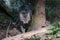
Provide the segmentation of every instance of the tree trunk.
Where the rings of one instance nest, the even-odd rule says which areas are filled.
[[[42,0],[38,0],[37,7],[36,5],[36,10],[35,14],[32,19],[33,19],[32,23],[33,27],[33,30],[36,29],[34,30],[39,29],[41,28],[39,27],[46,26],[45,24],[46,20],[45,13],[45,8],[44,1]]]

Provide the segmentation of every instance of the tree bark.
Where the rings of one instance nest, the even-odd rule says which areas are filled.
[[[45,5],[43,0],[38,0],[37,7],[36,5],[36,10],[35,14],[32,19],[33,19],[32,23],[33,25],[33,29],[40,29],[40,27],[45,26],[46,26],[45,21],[46,23],[46,19],[45,14],[46,16],[45,11]]]

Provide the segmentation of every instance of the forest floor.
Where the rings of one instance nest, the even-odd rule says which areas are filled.
[[[46,31],[47,33],[48,27],[43,27],[45,28],[40,28],[40,30],[37,30],[25,33],[16,35],[15,36],[11,36],[4,39],[2,40],[13,40],[11,39],[18,40],[27,40],[28,39],[33,40],[35,38],[33,37],[37,38],[36,37],[40,38],[40,40],[45,40],[46,37],[45,36]],[[22,37],[22,35],[23,35],[23,36]],[[34,35],[35,35],[35,36],[34,36]]]
[[[51,25],[49,25],[45,27],[41,27],[39,30],[34,30],[30,32],[24,33],[22,34],[19,32],[19,33],[17,33],[17,30],[13,30],[12,33],[14,36],[10,36],[5,38],[6,34],[4,34],[4,33],[6,33],[5,31],[3,31],[4,33],[3,33],[2,35],[0,35],[0,39],[2,39],[2,40],[45,40],[46,39],[46,35],[45,34],[49,32],[48,29],[51,27]],[[53,39],[53,40],[60,40],[60,38],[57,39]],[[16,33],[16,34],[13,34],[13,33]],[[3,37],[4,39],[2,39]],[[4,34],[4,35],[3,34]]]

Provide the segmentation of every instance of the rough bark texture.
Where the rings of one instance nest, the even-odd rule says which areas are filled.
[[[45,13],[45,6],[43,0],[38,0],[37,6],[36,7],[35,14],[32,19],[33,19],[32,25],[33,23],[33,29],[40,29],[40,27],[45,26],[47,26],[45,24],[46,20]]]

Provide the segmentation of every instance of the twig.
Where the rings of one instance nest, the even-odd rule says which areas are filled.
[[[10,28],[11,20],[10,22],[7,29],[6,34],[6,38],[8,36],[9,26]]]

